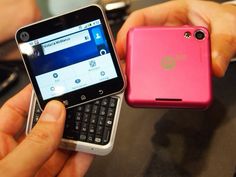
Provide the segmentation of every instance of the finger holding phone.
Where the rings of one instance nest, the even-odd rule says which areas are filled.
[[[0,110],[0,151],[0,171],[1,175],[6,177],[13,176],[22,176],[26,177],[31,176],[45,176],[49,174],[53,176],[59,176],[63,177],[70,176],[83,176],[86,172],[92,161],[93,157],[92,155],[81,153],[74,153],[57,149],[64,129],[65,113],[65,108],[62,103],[55,101],[50,102],[46,107],[39,122],[31,133],[26,138],[22,131],[28,110],[32,90],[31,86],[28,86],[6,102]]]

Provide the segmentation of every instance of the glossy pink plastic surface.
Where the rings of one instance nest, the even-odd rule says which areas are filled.
[[[126,94],[126,100],[129,105],[137,107],[149,107],[172,108],[206,108],[210,105],[212,98],[211,63],[209,35],[206,29],[202,27],[196,27],[185,26],[181,27],[147,27],[135,28],[128,32],[126,68],[128,82]],[[196,30],[202,30],[205,34],[205,38],[202,40],[197,40],[194,36]],[[192,36],[185,35],[187,31]]]

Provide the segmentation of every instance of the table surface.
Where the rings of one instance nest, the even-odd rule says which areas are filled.
[[[113,151],[108,156],[97,156],[85,177],[144,177],[217,177],[232,177],[235,170],[236,160],[236,96],[235,92],[236,84],[236,63],[231,63],[224,78],[213,78],[213,84],[214,100],[212,106],[208,109],[204,111],[188,110],[148,109],[135,109],[128,106],[124,100]],[[11,62],[6,65],[17,65],[20,69],[20,76],[19,80],[15,86],[2,95],[0,95],[0,106],[6,100],[25,86],[29,81],[23,66],[21,62]],[[131,6],[132,10],[161,1],[138,1]],[[121,24],[112,27],[115,34],[119,28]]]

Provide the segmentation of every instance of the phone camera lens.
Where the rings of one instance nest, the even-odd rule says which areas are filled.
[[[203,31],[199,30],[195,32],[195,38],[199,40],[203,40],[205,37],[205,33]]]

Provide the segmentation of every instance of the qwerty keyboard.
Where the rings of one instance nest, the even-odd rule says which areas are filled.
[[[67,110],[66,120],[64,129],[63,138],[73,140],[80,141],[97,144],[104,145],[108,143],[110,139],[111,132],[117,106],[117,98],[111,97],[107,97],[102,99],[72,108]],[[34,113],[33,126],[36,124],[41,114],[41,111],[38,104],[37,102]]]

